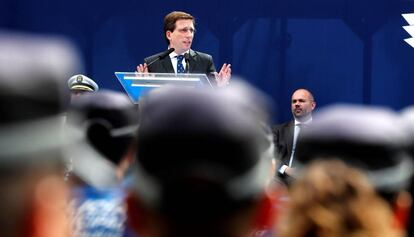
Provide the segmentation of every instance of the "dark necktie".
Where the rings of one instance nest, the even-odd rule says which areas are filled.
[[[184,58],[184,55],[178,55],[176,56],[177,58],[177,73],[185,73],[185,70],[183,65],[182,62]]]

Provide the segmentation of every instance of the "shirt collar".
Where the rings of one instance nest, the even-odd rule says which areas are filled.
[[[311,123],[312,122],[312,118],[310,115],[310,118],[308,120],[301,122],[296,119],[294,120],[295,126],[299,124],[306,124],[306,125]]]
[[[170,55],[169,55],[172,60],[174,58],[179,55],[174,51],[175,52],[170,53]],[[185,53],[189,53],[190,50],[188,50],[181,55],[184,55]]]

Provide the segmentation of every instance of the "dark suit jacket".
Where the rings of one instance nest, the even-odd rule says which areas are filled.
[[[279,162],[278,168],[279,168],[283,165],[288,165],[289,163],[290,158],[292,150],[293,143],[294,127],[295,126],[294,121],[290,121],[285,123],[273,126],[272,129],[276,151],[276,158]]]
[[[216,71],[213,60],[211,55],[196,51],[190,49],[189,54],[190,56],[187,62],[187,66],[186,71],[189,73],[196,73],[205,74],[209,76]],[[165,57],[155,62],[148,67],[148,72],[165,73],[175,73],[170,57],[168,55]],[[148,57],[144,59],[145,63],[151,62],[157,58],[161,53],[159,53]]]
[[[291,155],[293,143],[294,127],[295,126],[294,121],[290,121],[285,123],[273,126],[272,130],[274,138],[275,150],[275,155],[277,162],[277,169],[275,175],[276,178],[288,186],[294,181],[294,178],[288,176],[284,174],[279,173],[279,169],[284,165],[289,165],[289,162]]]

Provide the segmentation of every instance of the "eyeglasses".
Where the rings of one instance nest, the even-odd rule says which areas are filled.
[[[193,28],[189,28],[185,27],[187,28],[177,29],[178,32],[183,33],[188,33],[189,32],[193,34],[193,32],[194,34],[196,30]]]

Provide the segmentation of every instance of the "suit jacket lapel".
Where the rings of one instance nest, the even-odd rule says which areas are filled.
[[[288,158],[289,160],[292,153],[293,142],[294,132],[294,121],[290,121],[287,127],[286,139],[287,143],[288,154],[289,156]]]
[[[195,51],[190,49],[189,52],[190,57],[189,60],[189,73],[194,72],[197,61],[197,53]]]
[[[161,63],[166,73],[175,73],[171,60],[169,56],[166,56],[165,58],[161,60]]]

